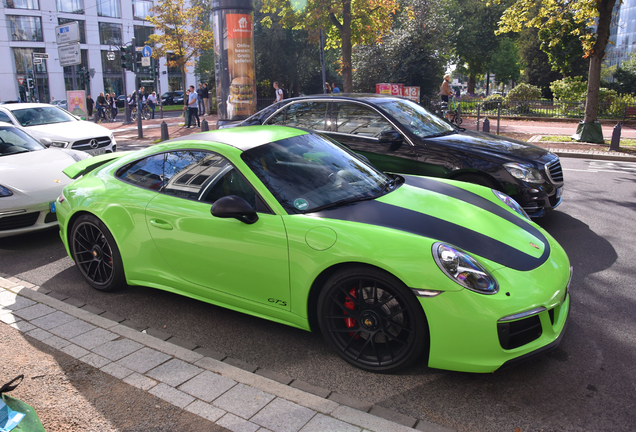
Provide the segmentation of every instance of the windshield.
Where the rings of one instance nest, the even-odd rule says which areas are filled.
[[[394,180],[389,178],[351,153],[343,149],[322,136],[315,134],[308,134],[285,139],[251,149],[242,154],[242,159],[258,177],[284,208],[290,213],[307,213],[336,204],[375,198],[387,190],[386,186]]]
[[[392,100],[384,102],[379,102],[377,105],[379,106],[398,121],[415,135],[423,138],[451,133],[455,131],[454,127],[417,104],[409,100]]]
[[[56,106],[51,106],[49,107],[40,107],[21,109],[12,111],[13,114],[22,126],[31,126],[42,125],[66,122],[75,121],[77,120],[66,112]]]
[[[22,131],[13,127],[4,127],[0,126],[0,157],[15,154],[46,149],[46,147],[41,144],[31,137]]]

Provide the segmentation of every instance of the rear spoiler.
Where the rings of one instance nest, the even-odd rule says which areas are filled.
[[[88,158],[75,163],[63,170],[63,173],[72,179],[76,179],[111,161],[131,153],[133,151],[124,151],[122,152],[112,152]]]

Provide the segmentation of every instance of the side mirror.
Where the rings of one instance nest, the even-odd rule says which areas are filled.
[[[40,142],[47,147],[50,147],[52,144],[52,140],[48,138],[45,137],[40,139]]]
[[[379,142],[382,143],[389,144],[390,151],[395,151],[399,149],[402,145],[403,139],[401,135],[398,131],[394,130],[387,130],[380,133],[379,138]]]
[[[230,195],[219,199],[211,206],[211,214],[216,217],[223,218],[235,218],[247,224],[253,224],[259,219],[256,212],[249,203],[242,198],[234,195]]]

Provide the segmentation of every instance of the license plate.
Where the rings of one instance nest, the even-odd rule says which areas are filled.
[[[99,149],[89,150],[84,151],[87,153],[93,156],[98,155],[104,154],[106,150],[102,148]]]
[[[557,189],[557,193],[556,195],[557,199],[561,198],[563,194],[563,190],[564,188],[563,186]]]

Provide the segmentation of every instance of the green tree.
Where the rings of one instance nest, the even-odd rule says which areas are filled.
[[[610,88],[613,88],[622,94],[636,94],[636,55],[632,54],[630,59],[621,63],[613,74],[615,81],[614,85]]]
[[[495,73],[495,79],[498,84],[504,84],[510,81],[516,82],[519,78],[520,74],[519,58],[518,49],[515,42],[511,39],[506,37],[501,40],[497,49],[492,55],[491,61],[489,67],[488,67],[490,71]]]
[[[500,39],[495,34],[501,15],[506,5],[498,4],[489,5],[481,0],[453,0],[448,3],[448,14],[452,29],[450,40],[460,63],[465,64],[464,71],[469,76],[468,87],[468,93],[474,93],[477,76],[488,73],[487,66],[491,63],[492,53],[497,50]]]
[[[552,99],[553,95],[550,86],[551,82],[563,78],[559,72],[552,70],[547,54],[541,50],[541,42],[538,36],[539,29],[534,28],[526,28],[520,32],[517,41],[522,71],[519,81],[524,82],[541,88],[541,96],[548,99]]]
[[[577,131],[577,139],[590,138],[595,142],[602,142],[602,132],[598,123],[599,94],[601,75],[601,66],[609,38],[612,13],[616,0],[542,0],[538,2],[531,0],[517,0],[506,10],[501,18],[498,33],[518,32],[527,27],[543,28],[548,27],[557,27],[567,20],[571,16],[576,24],[582,24],[586,29],[596,25],[596,33],[583,32],[580,25],[566,30],[570,34],[580,38],[586,56],[590,58],[584,124]],[[559,31],[553,35],[554,40],[558,41],[560,37]],[[503,0],[494,0],[500,2]]]
[[[581,76],[586,74],[589,65],[584,59],[585,53],[580,40],[580,36],[591,32],[591,29],[587,28],[585,23],[577,23],[571,13],[565,13],[562,21],[545,25],[539,30],[538,35],[541,42],[541,49],[547,56],[553,70],[560,72],[563,77],[570,76]]]
[[[203,8],[196,5],[186,7],[183,0],[159,0],[151,10],[152,14],[146,18],[153,25],[158,32],[149,36],[149,42],[154,43],[153,56],[157,59],[164,56],[168,59],[166,65],[170,67],[178,67],[181,71],[184,88],[187,87],[186,82],[187,67],[195,64],[194,60],[201,51],[212,49],[213,45],[213,33],[209,28],[209,19],[206,19]]]
[[[274,16],[278,16],[280,24],[284,27],[299,30],[304,29],[309,30],[313,40],[317,41],[318,30],[323,29],[327,36],[326,48],[340,48],[342,56],[341,68],[343,79],[343,88],[345,92],[352,92],[352,49],[354,45],[374,42],[381,43],[382,39],[391,28],[394,14],[401,8],[398,0],[365,0],[361,1],[345,0],[263,0],[262,12],[269,15],[263,19],[263,25],[271,25]]]
[[[410,6],[416,11],[412,20],[407,17],[397,16],[393,27],[381,44],[358,45],[354,51],[353,59],[354,75],[354,92],[375,92],[375,84],[382,82],[402,83],[406,85],[419,86],[422,95],[432,96],[437,93],[446,65],[450,61],[451,48],[447,42],[447,36],[449,32],[448,19],[442,0],[411,0]]]

